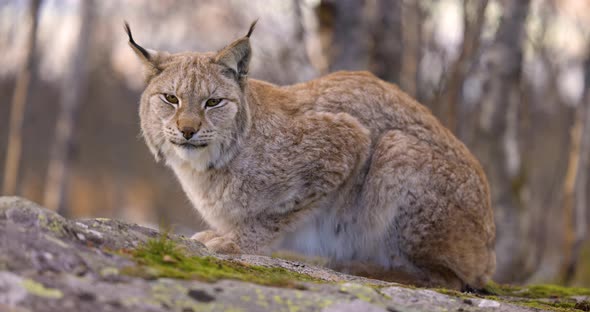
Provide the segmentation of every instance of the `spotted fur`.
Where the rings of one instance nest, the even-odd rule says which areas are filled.
[[[249,35],[239,39],[217,53],[182,53],[172,54],[143,49],[132,40],[130,44],[147,68],[147,86],[141,98],[140,112],[141,126],[146,143],[157,160],[162,159],[174,172],[191,202],[212,229],[193,236],[215,252],[264,253],[278,248],[330,259],[331,266],[345,271],[424,285],[457,288],[483,286],[495,269],[494,239],[495,230],[487,180],[477,160],[428,110],[392,84],[382,81],[367,72],[337,72],[315,80],[290,86],[279,86],[246,77],[251,52]],[[163,100],[162,94],[173,94],[180,100],[176,106]],[[195,129],[195,135],[187,140],[182,133],[183,126]],[[205,107],[208,99],[223,99],[216,107]]]

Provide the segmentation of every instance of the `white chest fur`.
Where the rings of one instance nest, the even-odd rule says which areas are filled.
[[[232,220],[232,209],[225,186],[221,183],[211,183],[207,173],[194,170],[189,163],[181,161],[173,161],[168,163],[175,173],[186,195],[205,221],[211,226],[221,231],[230,229],[235,220]]]

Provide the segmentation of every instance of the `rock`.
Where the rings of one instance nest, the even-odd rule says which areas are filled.
[[[282,268],[290,272],[300,273],[318,281],[298,281],[296,287],[264,286],[245,280],[222,279],[212,282],[191,279],[186,276],[179,276],[187,279],[167,278],[157,274],[136,275],[132,269],[141,267],[144,273],[162,268],[143,267],[129,253],[149,241],[165,235],[137,225],[106,219],[68,220],[27,200],[16,197],[0,197],[0,311],[183,311],[397,311],[539,311],[509,303],[477,298],[465,300],[457,295],[447,295],[432,290],[407,288],[402,285],[347,275],[300,262],[253,255],[225,256],[212,254],[201,244],[183,237],[169,234],[168,239],[180,246],[187,257],[211,257],[217,261],[239,263],[246,268]],[[176,266],[182,260],[167,254],[162,258],[165,265]]]

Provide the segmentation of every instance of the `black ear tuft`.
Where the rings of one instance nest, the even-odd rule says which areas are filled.
[[[129,43],[136,49],[148,60],[150,59],[150,55],[147,50],[140,46],[134,41],[129,25],[127,21],[124,21],[124,28],[129,38]]]
[[[253,32],[258,21],[258,18],[252,22],[248,32],[246,36],[248,38],[250,37]]]

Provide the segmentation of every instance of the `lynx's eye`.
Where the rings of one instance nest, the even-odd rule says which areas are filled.
[[[174,95],[168,94],[164,94],[164,97],[167,102],[173,104],[177,104],[179,103],[179,99]]]
[[[205,104],[206,107],[213,107],[219,105],[222,101],[222,99],[208,99]]]

